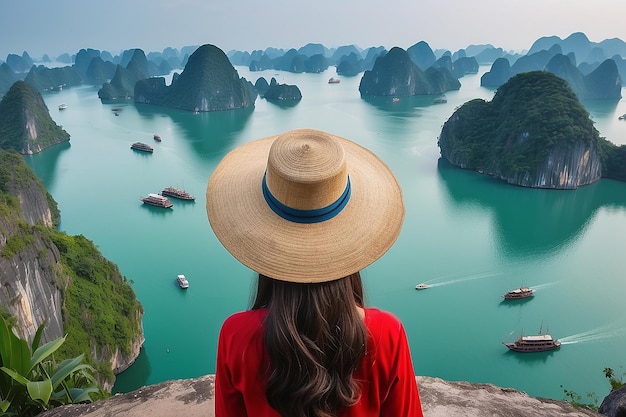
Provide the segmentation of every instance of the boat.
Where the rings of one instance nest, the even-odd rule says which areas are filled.
[[[163,140],[161,138],[160,135],[156,134],[155,133],[153,137],[155,141],[160,142]]]
[[[447,99],[445,95],[444,94],[440,94],[433,99],[433,104],[438,104],[447,103]]]
[[[329,85],[330,84],[340,83],[340,80],[338,78],[332,77],[328,80]]]
[[[617,118],[620,120],[626,120],[626,114],[624,114],[620,116]]]
[[[65,104],[60,104],[58,107],[59,110],[63,110],[67,108],[67,105]]]
[[[171,197],[183,200],[195,200],[195,197],[189,193],[183,190],[179,189],[170,186],[165,188],[164,188],[160,194],[163,196]]]
[[[505,299],[522,299],[526,298],[531,297],[534,295],[534,290],[528,287],[521,287],[509,291],[501,297]]]
[[[136,142],[131,145],[131,149],[137,150],[139,151],[148,152],[152,153],[154,150],[152,147],[144,143],[140,142]]]
[[[151,193],[146,197],[142,197],[140,200],[145,204],[163,208],[171,208],[173,205],[170,200],[166,197],[158,194]]]
[[[503,344],[508,347],[511,351],[527,353],[532,352],[541,352],[554,350],[560,348],[561,344],[559,340],[555,339],[549,334],[541,334],[541,329],[539,334],[534,336],[525,336],[521,335],[515,342],[509,343],[502,341]]]
[[[177,280],[178,284],[181,289],[186,289],[190,286],[189,285],[188,281],[185,276],[186,275],[180,274],[178,275],[177,276]]]
[[[421,284],[417,284],[415,288],[417,290],[421,290],[429,288],[429,286],[428,285],[424,283],[419,283]]]
[[[392,102],[398,102],[401,100],[397,97],[393,97],[392,100]]]

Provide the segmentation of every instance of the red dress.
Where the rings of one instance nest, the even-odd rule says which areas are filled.
[[[354,376],[361,384],[361,397],[358,403],[344,410],[339,415],[343,417],[423,417],[422,410],[408,343],[402,323],[393,314],[374,308],[366,308],[365,313],[365,323],[369,333],[367,352]],[[218,344],[215,387],[215,417],[280,417],[277,411],[270,407],[265,398],[265,383],[262,370],[267,366],[264,351],[262,322],[268,310],[260,309],[237,313],[227,318],[221,329]]]

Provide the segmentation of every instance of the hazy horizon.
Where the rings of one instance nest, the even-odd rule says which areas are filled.
[[[397,46],[405,49],[421,41],[427,42],[433,50],[447,49],[453,52],[471,45],[490,44],[508,51],[520,52],[529,49],[538,38],[555,35],[562,39],[581,31],[593,42],[614,38],[626,39],[623,18],[626,14],[626,3],[622,0],[598,0],[594,2],[579,0],[529,0],[522,2],[504,2],[497,0],[449,0],[428,3],[416,0],[388,0],[383,7],[373,0],[322,0],[304,3],[285,0],[268,0],[264,2],[241,0],[202,2],[194,0],[139,0],[84,3],[73,0],[50,2],[0,0],[0,60],[4,61],[9,53],[20,55],[25,51],[35,60],[47,53],[52,59],[63,53],[74,54],[84,48],[104,50],[117,54],[126,49],[139,48],[147,52],[159,52],[168,47],[179,48],[210,43],[227,52],[233,49],[250,51],[270,47],[286,49],[299,48],[309,43],[319,43],[330,48],[353,44],[363,48],[382,46],[388,49]]]

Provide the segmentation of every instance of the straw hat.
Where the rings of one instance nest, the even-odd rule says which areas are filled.
[[[335,280],[361,270],[380,258],[392,245],[399,235],[404,216],[404,208],[401,189],[394,175],[382,160],[368,150],[349,140],[317,130],[301,129],[247,143],[233,150],[222,159],[209,179],[206,195],[209,222],[220,242],[239,261],[254,271],[275,279],[303,283],[315,283]]]

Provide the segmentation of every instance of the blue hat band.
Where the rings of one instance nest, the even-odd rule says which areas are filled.
[[[297,209],[287,206],[282,203],[272,194],[267,185],[266,180],[266,174],[263,175],[262,186],[263,195],[268,205],[276,214],[285,219],[297,223],[308,224],[322,222],[331,219],[340,213],[347,204],[350,198],[351,190],[350,179],[348,177],[345,189],[339,198],[331,204],[322,208],[310,210],[303,210]]]

